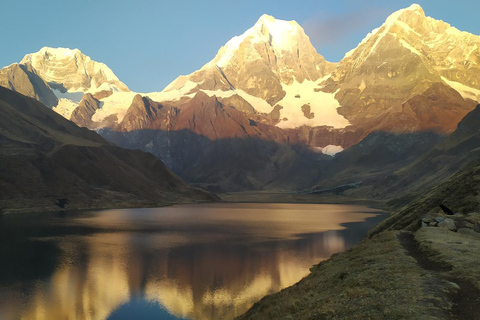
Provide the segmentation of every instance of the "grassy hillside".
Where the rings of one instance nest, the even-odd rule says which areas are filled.
[[[345,252],[335,255],[311,269],[311,274],[293,286],[278,293],[265,297],[238,319],[479,319],[478,306],[480,302],[480,249],[480,161],[478,153],[480,125],[480,108],[478,107],[460,122],[456,131],[441,141],[433,148],[404,169],[396,172],[404,184],[394,185],[391,189],[407,195],[389,202],[390,207],[397,208],[393,214],[373,229],[361,244]],[[440,227],[421,227],[423,218],[451,218],[454,222],[456,230],[450,230]],[[401,180],[391,175],[379,180],[386,183],[373,185],[379,189]],[[384,152],[376,153],[364,152],[368,165]],[[444,204],[455,212],[456,216],[446,216],[440,208],[439,204]],[[357,149],[364,147],[360,144],[348,152],[362,155]],[[354,159],[355,164],[361,163]]]
[[[444,182],[414,197],[407,197],[391,202],[391,206],[404,206],[372,230],[363,242],[350,250],[335,255],[311,269],[311,274],[293,286],[262,299],[238,319],[479,319],[478,308],[480,304],[480,211],[480,159],[476,159]],[[436,221],[433,219],[450,219],[454,226],[452,230],[447,229],[446,224],[442,226],[425,225],[424,221]],[[456,212],[455,216],[446,216],[439,207],[442,203]]]
[[[136,150],[127,150],[114,145],[88,129],[80,128],[37,101],[4,88],[0,87],[0,210],[5,212],[43,210],[56,210],[55,199],[66,198],[70,199],[69,209],[133,206],[148,206],[182,202],[214,200],[214,196],[208,192],[190,187],[164,165],[159,159],[148,153]]]

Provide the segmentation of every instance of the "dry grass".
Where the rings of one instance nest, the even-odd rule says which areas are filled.
[[[396,232],[386,232],[363,242],[357,246],[343,253],[337,254],[328,260],[312,268],[312,273],[297,284],[278,293],[264,298],[238,319],[332,319],[336,318],[347,319],[428,319],[449,318],[451,304],[448,301],[446,284],[417,265],[415,259],[407,255],[397,240]]]
[[[442,264],[447,264],[453,267],[450,273],[452,277],[468,281],[480,290],[480,233],[473,232],[469,235],[452,232],[442,228],[422,228],[416,234],[416,239],[419,243],[422,250],[428,253],[430,259]]]

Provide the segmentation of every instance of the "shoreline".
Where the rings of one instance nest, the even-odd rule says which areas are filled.
[[[268,191],[260,192],[235,192],[220,194],[216,195],[220,197],[221,202],[232,203],[294,203],[317,204],[334,204],[357,205],[362,205],[381,210],[390,216],[391,212],[391,208],[387,207],[388,200],[375,200],[360,198],[353,198],[348,196],[338,195],[323,195],[321,196],[313,194],[305,193],[279,192],[272,192]]]

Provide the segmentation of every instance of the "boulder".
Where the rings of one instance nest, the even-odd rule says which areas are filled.
[[[426,217],[422,219],[422,221],[428,224],[429,224],[435,221],[435,219],[431,217]]]
[[[436,217],[435,220],[437,223],[440,223],[446,219],[442,217]]]
[[[449,230],[452,231],[456,231],[457,229],[456,224],[455,226],[455,221],[451,219],[447,218],[448,219],[445,219],[438,224],[438,226]]]

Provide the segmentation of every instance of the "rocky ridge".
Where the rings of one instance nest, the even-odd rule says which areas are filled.
[[[345,55],[331,75],[320,84],[321,91],[336,92],[336,98],[342,106],[337,110],[348,119],[353,125],[369,127],[373,130],[392,130],[392,121],[384,122],[382,118],[397,117],[394,129],[406,131],[431,129],[448,133],[454,130],[451,124],[439,122],[425,123],[425,116],[419,114],[417,105],[410,100],[416,96],[428,94],[428,90],[438,90],[442,83],[460,93],[465,102],[456,104],[455,108],[451,107],[435,110],[434,117],[450,119],[451,114],[444,114],[445,111],[457,114],[457,122],[469,111],[473,108],[470,100],[478,101],[477,95],[480,82],[478,76],[480,53],[478,49],[480,44],[479,36],[460,31],[446,23],[426,16],[422,8],[417,4],[391,14],[382,26],[374,30],[354,49]]]

